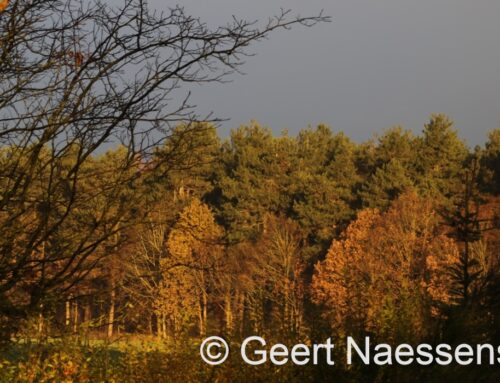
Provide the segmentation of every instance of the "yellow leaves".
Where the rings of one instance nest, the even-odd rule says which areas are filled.
[[[33,353],[27,362],[21,362],[14,366],[16,371],[16,381],[45,383],[52,382],[70,383],[84,381],[89,381],[88,376],[89,369],[83,353],[79,350],[70,347],[66,350],[54,350],[48,357],[44,357],[42,353]],[[0,366],[0,372],[2,372],[1,365]]]
[[[204,262],[206,257],[222,250],[221,242],[222,236],[222,230],[216,223],[212,213],[209,207],[195,198],[182,212],[176,225],[169,235],[167,246],[174,258],[187,262],[195,263]]]
[[[170,318],[177,326],[181,323],[192,323],[192,319],[200,308],[200,302],[207,294],[214,272],[217,267],[223,249],[222,242],[222,230],[216,223],[210,208],[195,198],[181,213],[177,222],[168,237],[167,245],[169,256],[162,265],[162,269],[165,270],[160,293],[161,297],[157,309]]]

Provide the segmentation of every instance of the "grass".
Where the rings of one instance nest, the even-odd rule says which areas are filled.
[[[151,381],[160,382],[181,381],[186,382],[199,381],[197,375],[190,372],[186,367],[198,364],[201,372],[204,366],[199,365],[197,349],[197,342],[183,343],[178,343],[171,341],[161,341],[148,337],[124,337],[110,341],[95,339],[83,341],[75,338],[59,339],[49,339],[43,342],[30,339],[25,339],[12,343],[0,353],[0,382],[115,382],[146,382]]]

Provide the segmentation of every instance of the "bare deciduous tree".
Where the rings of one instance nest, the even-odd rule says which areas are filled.
[[[200,20],[185,13],[182,7],[174,7],[163,13],[150,10],[145,0],[126,0],[117,8],[98,0],[12,0],[0,14],[0,231],[0,327],[7,329],[19,319],[39,310],[42,304],[58,297],[83,278],[107,252],[105,243],[133,223],[143,196],[135,192],[145,176],[159,164],[143,165],[156,148],[169,140],[172,128],[180,122],[187,123],[200,120],[217,120],[208,116],[198,116],[189,101],[188,84],[224,81],[228,74],[239,71],[251,43],[267,37],[270,32],[298,24],[309,26],[329,19],[321,14],[315,17],[293,17],[288,10],[262,24],[234,19],[227,25],[212,29]],[[120,142],[124,151],[112,165],[95,166],[95,157],[111,144]],[[176,141],[162,157],[162,170],[182,166],[182,153],[176,150],[185,146]],[[185,129],[184,134],[176,139],[189,140],[189,129]]]

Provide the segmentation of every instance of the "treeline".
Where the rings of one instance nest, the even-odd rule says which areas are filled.
[[[398,126],[361,145],[323,125],[302,130],[295,136],[277,135],[255,122],[232,131],[228,139],[220,140],[213,125],[202,123],[179,125],[168,140],[148,158],[133,156],[121,146],[98,156],[89,156],[79,166],[78,187],[67,185],[80,148],[77,142],[55,161],[50,148],[44,147],[36,156],[41,168],[21,199],[23,204],[2,212],[2,250],[24,255],[29,261],[16,271],[20,277],[2,293],[2,323],[5,336],[51,337],[69,334],[91,337],[113,337],[119,334],[147,334],[175,340],[221,333],[234,340],[253,334],[284,341],[371,336],[376,341],[391,343],[500,343],[500,227],[500,130],[492,131],[484,147],[471,149],[458,137],[451,121],[445,115],[433,115],[419,136]],[[27,160],[13,147],[2,147],[0,166],[3,175],[16,171],[15,165]],[[29,239],[45,227],[55,228],[36,244]],[[1,264],[3,274],[16,272],[15,265]],[[173,167],[164,159],[174,154],[177,161]],[[64,217],[64,225],[43,224]],[[47,181],[55,185],[47,195]],[[24,219],[12,219],[14,211]],[[71,210],[64,208],[73,199]]]
[[[339,335],[374,334],[388,340],[422,341],[442,336],[460,316],[470,335],[480,336],[482,341],[498,339],[498,311],[497,300],[499,268],[498,203],[500,134],[492,131],[485,148],[471,151],[457,136],[449,119],[441,114],[432,117],[421,135],[416,137],[401,128],[390,129],[376,140],[359,144],[323,125],[302,131],[295,137],[284,135],[277,137],[256,123],[234,130],[227,141],[220,142],[213,128],[208,127],[194,139],[204,144],[188,150],[193,165],[158,178],[149,185],[158,197],[148,207],[154,206],[146,224],[129,235],[115,257],[120,266],[113,268],[109,277],[117,287],[110,288],[123,316],[121,324],[124,331],[147,331],[161,336],[200,335],[217,332],[240,336],[254,333],[285,337],[311,337],[315,331],[326,326]],[[482,329],[470,331],[471,320]],[[455,329],[456,340],[463,340],[459,330]]]
[[[281,342],[323,342],[326,337],[372,336],[374,342],[484,342],[499,343],[499,250],[500,131],[493,131],[482,148],[471,149],[459,138],[447,116],[434,115],[419,136],[397,127],[371,141],[359,144],[323,125],[303,130],[297,136],[277,135],[255,123],[234,130],[227,139],[220,139],[208,116],[199,116],[188,98],[192,85],[225,81],[229,74],[238,72],[252,45],[276,31],[331,21],[322,13],[301,18],[284,9],[262,23],[235,18],[213,28],[176,5],[158,13],[144,0],[133,0],[111,5],[101,1],[29,0],[0,2],[0,131],[0,381],[291,381],[296,380],[377,381],[439,380],[439,369],[422,376],[415,369],[339,367],[250,369],[234,359],[218,369],[208,369],[191,348],[203,335],[222,334],[235,343],[250,333]],[[161,346],[176,341],[178,354],[131,350],[117,360],[110,350],[77,343],[97,338],[115,340],[125,334],[150,336]],[[34,338],[39,349],[29,349]]]

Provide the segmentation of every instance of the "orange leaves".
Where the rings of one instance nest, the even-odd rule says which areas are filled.
[[[9,1],[7,0],[0,0],[0,12],[3,12],[7,7],[9,3]]]
[[[377,210],[368,209],[361,212],[356,220],[346,229],[345,239],[333,242],[324,261],[316,266],[316,274],[313,280],[313,295],[317,301],[321,302],[334,309],[335,322],[341,322],[351,310],[353,304],[362,305],[363,298],[359,293],[364,289],[363,284],[364,269],[369,259],[365,257],[364,244],[369,240],[369,236],[375,223],[380,217]]]
[[[75,68],[79,68],[82,64],[84,60],[84,55],[82,52],[78,51],[69,51],[67,55],[69,59],[73,61],[74,65]]]
[[[451,299],[450,288],[453,284],[453,279],[449,271],[449,267],[455,263],[459,257],[458,247],[454,241],[444,235],[440,235],[436,240],[434,252],[426,257],[426,269],[428,273],[427,280],[422,281],[422,285],[426,290],[432,301],[438,305],[433,306],[432,315],[439,315],[437,307],[443,304],[451,304]]]
[[[415,334],[423,330],[422,325],[427,313],[438,313],[436,307],[450,302],[450,291],[452,283],[448,269],[458,258],[458,249],[454,242],[439,232],[438,220],[430,202],[420,198],[415,193],[406,193],[393,203],[389,210],[384,213],[369,209],[360,212],[356,220],[348,227],[343,238],[333,242],[324,261],[317,265],[312,287],[314,299],[329,308],[334,325],[356,322],[356,326],[382,333],[384,329],[393,328],[397,323],[405,328],[414,326]]]
[[[52,59],[56,59],[59,64],[67,66],[76,70],[81,67],[85,59],[85,55],[79,51],[66,50],[64,51],[60,51],[53,55]]]

